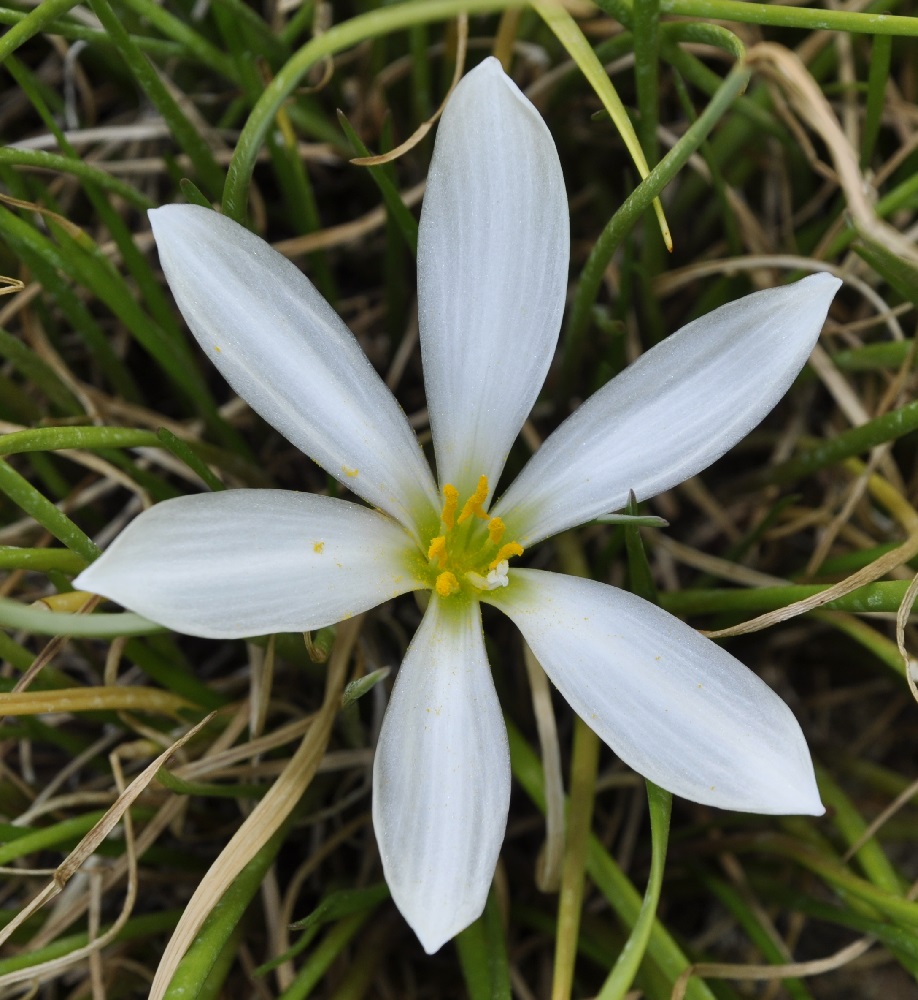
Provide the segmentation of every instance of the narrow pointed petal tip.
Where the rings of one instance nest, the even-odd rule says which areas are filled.
[[[576,712],[624,762],[660,786],[691,801],[742,812],[778,815],[823,814],[809,751],[803,734],[791,710],[761,679],[723,649],[660,608],[608,585],[555,573],[515,569],[511,586],[487,597],[515,622],[549,677]]]
[[[555,351],[564,306],[569,263],[569,216],[563,174],[554,141],[542,117],[494,58],[488,58],[465,76],[451,96],[439,126],[420,220],[418,250],[418,305],[423,366],[439,479],[468,494],[483,474],[495,486],[510,447],[537,397]]]
[[[814,347],[840,280],[822,271],[789,285],[752,293],[696,319],[652,348],[597,392],[552,433],[494,508],[524,546],[624,506],[631,491],[644,500],[696,475],[734,446],[768,414],[790,387]]]
[[[291,262],[250,231],[218,213],[196,205],[169,205],[149,212],[160,261],[176,303],[203,351],[238,395],[279,432],[345,486],[414,531],[418,518],[438,506],[437,495],[428,465],[406,417],[350,331],[304,274]]]
[[[510,772],[507,736],[485,652],[478,604],[449,607],[434,597],[400,667],[375,754],[373,782],[373,821],[386,880],[396,906],[430,955],[475,920],[483,911],[505,831],[510,795]]]

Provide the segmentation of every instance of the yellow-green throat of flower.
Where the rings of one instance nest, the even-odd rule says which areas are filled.
[[[501,517],[491,517],[483,508],[489,492],[488,478],[482,474],[475,490],[459,510],[459,493],[452,484],[444,484],[443,491],[444,502],[440,517],[440,533],[431,539],[427,552],[431,588],[443,598],[466,591],[488,591],[509,585],[509,559],[523,554],[524,548],[515,541],[504,541],[505,525]]]

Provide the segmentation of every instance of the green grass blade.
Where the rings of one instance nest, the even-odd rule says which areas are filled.
[[[89,561],[97,557],[100,550],[70,519],[6,462],[0,460],[0,490],[4,493],[25,513],[30,516],[67,547]]]
[[[20,629],[39,635],[59,635],[89,638],[110,638],[124,636],[148,635],[162,630],[162,626],[131,612],[81,615],[49,611],[39,607],[32,607],[4,598],[0,598],[0,627]],[[0,463],[0,475],[4,472]]]
[[[892,36],[880,35],[873,39],[867,89],[867,99],[865,107],[863,128],[861,138],[860,163],[863,169],[869,164],[872,158],[881,126],[891,65],[892,47]]]
[[[672,794],[646,781],[647,792],[651,823],[651,864],[647,887],[638,916],[631,933],[612,970],[598,995],[597,1000],[622,1000],[634,981],[648,945],[656,916],[662,885],[669,834],[672,802]]]
[[[128,203],[144,210],[153,207],[153,203],[144,195],[129,184],[112,175],[81,160],[40,150],[20,149],[9,147],[0,147],[0,163],[36,170],[53,171],[78,177],[82,180],[91,182],[101,189],[125,199]]]
[[[4,35],[0,36],[0,65],[13,52],[35,35],[47,29],[50,23],[63,14],[78,6],[79,0],[43,0],[24,17],[10,28]]]
[[[463,13],[471,14],[496,11],[523,5],[523,0],[409,0],[403,3],[364,13],[335,25],[323,34],[312,39],[295,53],[269,83],[247,120],[239,139],[228,172],[223,197],[223,213],[239,222],[245,222],[247,190],[259,149],[280,108],[313,65],[323,59],[366,40],[417,25],[450,18]]]
[[[608,263],[625,236],[650,204],[676,175],[727,111],[749,80],[749,71],[741,64],[732,70],[702,113],[669,152],[626,200],[603,230],[582,270],[567,325],[565,349],[565,368],[568,373],[575,370],[583,347],[582,342],[590,321],[591,313]]]
[[[456,945],[468,995],[471,1000],[511,1000],[510,976],[503,928],[498,907],[492,890],[489,894],[483,914],[455,938]]]
[[[157,29],[164,36],[173,40],[181,46],[184,58],[196,61],[202,65],[210,68],[228,80],[238,83],[238,77],[232,60],[188,25],[173,14],[164,6],[145,0],[120,0],[124,5],[135,13],[142,22],[148,23]]]
[[[377,186],[385,204],[390,217],[414,256],[417,252],[418,222],[403,202],[399,192],[383,165],[365,168]],[[338,120],[357,157],[373,155],[362,141],[343,113],[338,111]]]
[[[212,197],[217,198],[223,186],[224,176],[209,147],[197,129],[188,119],[162,81],[147,57],[136,45],[109,4],[106,0],[89,0],[89,4],[114,43],[133,76],[168,124],[180,147],[189,157],[197,172],[202,186]]]
[[[906,16],[852,12],[820,7],[796,7],[773,3],[758,3],[745,0],[661,0],[661,10],[672,14],[780,27],[791,27],[814,31],[825,29],[854,33],[911,37],[918,37],[918,19]]]
[[[260,887],[283,842],[289,824],[284,824],[248,862],[213,908],[179,964],[164,995],[167,1000],[205,1000],[218,995],[231,966],[233,955],[227,956],[226,950],[242,931],[241,923],[245,913]]]
[[[589,874],[618,917],[628,929],[633,929],[641,911],[642,897],[595,836],[591,835],[588,844],[587,866]],[[506,719],[513,775],[539,809],[544,810],[543,781],[542,768],[537,756],[511,721]],[[651,931],[646,953],[667,977],[671,986],[690,963],[661,923],[655,920]],[[702,980],[692,979],[686,993],[687,1000],[714,1000],[714,995]]]

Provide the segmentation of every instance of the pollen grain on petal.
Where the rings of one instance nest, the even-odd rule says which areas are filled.
[[[341,465],[341,469],[344,475],[348,478],[356,478],[359,474],[359,470],[355,468],[350,468],[345,465]]]
[[[313,549],[314,553],[319,554],[323,552],[325,544],[324,541],[316,541],[313,545]]]

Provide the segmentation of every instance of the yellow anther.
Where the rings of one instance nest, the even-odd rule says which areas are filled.
[[[507,560],[513,557],[522,555],[524,551],[523,547],[516,542],[510,542],[502,545],[496,556],[489,565],[489,569],[493,570],[496,569],[500,562]]]
[[[489,489],[487,476],[483,475],[479,479],[477,487],[475,491],[465,503],[458,519],[458,524],[462,524],[474,515],[483,520],[488,520],[488,516],[483,507],[484,502],[487,498]]]
[[[441,514],[441,521],[448,531],[452,530],[455,526],[456,512],[458,505],[458,490],[452,485],[448,483],[443,486],[444,503]]]
[[[441,567],[445,565],[447,557],[446,536],[438,536],[433,538],[429,546],[427,555],[429,560],[438,562]]]
[[[499,517],[492,517],[488,523],[488,530],[489,540],[492,545],[498,546],[506,530],[503,520]]]
[[[460,586],[456,577],[451,571],[445,571],[437,575],[435,583],[435,589],[437,594],[442,597],[447,597],[460,591]]]

